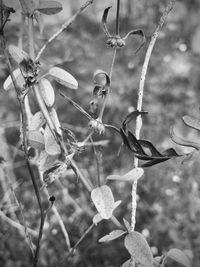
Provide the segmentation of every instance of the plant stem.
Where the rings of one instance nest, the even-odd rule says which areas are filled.
[[[171,0],[170,2],[163,13],[158,24],[158,25],[153,34],[146,53],[145,58],[142,69],[141,74],[140,82],[138,92],[137,110],[140,111],[142,110],[143,99],[144,91],[145,80],[148,67],[153,48],[154,48],[155,43],[160,32],[162,28],[167,16],[172,9],[174,5],[176,0]],[[137,192],[137,181],[135,181],[132,186],[132,203],[131,224],[131,231],[134,231],[136,222],[136,212],[137,204],[136,200]],[[136,126],[135,135],[138,140],[140,137],[140,133],[142,126],[142,119],[141,115],[138,115],[136,121]],[[138,160],[135,156],[134,161],[134,166],[137,167],[138,165]]]
[[[95,1],[93,0],[88,0],[90,1],[86,1],[78,10],[68,21],[64,23],[58,31],[49,38],[39,51],[36,57],[36,62],[40,58],[42,54],[50,43],[56,39],[63,31],[68,29],[70,25],[74,22],[78,15],[82,12],[90,5]]]
[[[116,19],[116,36],[119,36],[119,18],[120,4],[120,0],[117,0],[117,4]]]

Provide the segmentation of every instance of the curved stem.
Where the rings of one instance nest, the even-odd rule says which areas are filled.
[[[116,36],[119,36],[119,18],[120,4],[120,0],[117,0],[117,4],[116,19]]]
[[[155,43],[165,21],[167,16],[172,9],[174,5],[176,0],[171,0],[170,2],[163,13],[158,24],[158,25],[153,34],[146,53],[145,58],[142,69],[139,87],[138,91],[138,95],[137,110],[140,111],[142,110],[143,99],[144,89],[145,80],[148,67],[150,59]],[[136,212],[137,204],[136,199],[137,185],[137,181],[135,181],[132,186],[132,204],[131,225],[131,231],[134,231],[136,222],[135,216],[136,218]],[[141,115],[138,115],[136,121],[136,126],[135,135],[138,140],[140,137],[140,133],[142,126],[142,119]],[[135,156],[134,161],[134,166],[137,167],[138,165],[138,160]]]

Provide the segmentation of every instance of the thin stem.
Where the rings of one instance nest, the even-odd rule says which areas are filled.
[[[119,36],[119,18],[120,4],[120,0],[117,0],[117,4],[116,19],[116,36]]]
[[[167,16],[172,9],[174,5],[176,0],[171,0],[170,2],[163,13],[158,24],[158,25],[153,34],[146,53],[145,58],[142,69],[141,74],[140,82],[138,91],[138,95],[137,110],[141,111],[142,109],[144,90],[145,80],[148,67],[153,48],[154,48],[155,43],[160,32],[162,28]],[[132,186],[132,204],[131,225],[131,231],[134,231],[136,222],[136,218],[135,220],[136,215],[137,201],[136,203],[137,181],[135,181]],[[140,137],[140,133],[142,126],[142,119],[141,115],[138,115],[136,121],[136,126],[135,135],[138,140]],[[137,167],[138,165],[138,160],[135,156],[134,161],[134,166]]]
[[[110,88],[109,87],[106,95],[103,100],[102,106],[100,111],[99,114],[98,118],[101,120],[102,120],[104,111],[105,109],[107,100],[110,92]],[[115,60],[116,58],[117,48],[115,48],[113,54],[111,65],[109,76],[111,82],[114,66]]]
[[[97,152],[95,147],[94,144],[93,139],[94,138],[90,137],[91,142],[93,151],[95,156],[96,163],[97,173],[97,183],[99,187],[101,185],[100,178],[100,168],[99,155],[97,153],[99,152]]]
[[[67,256],[66,256],[60,261],[58,265],[60,267],[65,265],[62,264],[66,264],[65,263],[70,256],[72,256],[76,249],[83,240],[93,228],[95,225],[94,223],[89,226],[89,227],[80,238],[76,243],[72,249],[70,251]]]
[[[34,17],[30,16],[28,18],[28,32],[29,48],[29,56],[30,56],[33,61],[35,57],[34,43],[34,39],[33,24],[33,18]]]
[[[36,62],[40,58],[42,54],[50,43],[56,39],[63,31],[68,29],[70,25],[74,22],[78,15],[82,12],[90,5],[95,1],[93,0],[88,0],[90,1],[86,1],[78,10],[68,21],[64,23],[58,31],[50,37],[47,41],[42,47],[39,51],[36,57]]]

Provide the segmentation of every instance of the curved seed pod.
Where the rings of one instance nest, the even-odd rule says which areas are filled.
[[[40,83],[40,89],[41,95],[45,103],[48,107],[52,107],[54,105],[55,99],[55,95],[54,90],[51,84],[47,79],[43,78],[42,78],[39,83]]]
[[[109,39],[111,36],[108,30],[107,25],[107,18],[109,10],[111,7],[111,6],[107,8],[104,10],[104,12],[102,18],[103,30],[105,34]]]
[[[183,138],[178,136],[174,133],[173,127],[171,127],[170,130],[170,135],[172,140],[177,144],[182,146],[191,147],[195,148],[196,150],[200,150],[200,143],[197,143]]]
[[[144,33],[143,30],[139,29],[134,29],[136,30],[132,30],[129,32],[127,34],[124,38],[123,36],[123,40],[127,41],[125,40],[131,35],[138,35],[142,37],[142,42],[140,46],[138,47],[134,53],[137,53],[139,51],[146,41],[146,38]]]
[[[200,131],[200,120],[196,118],[189,116],[185,115],[187,116],[183,116],[182,118],[185,124],[190,127]]]

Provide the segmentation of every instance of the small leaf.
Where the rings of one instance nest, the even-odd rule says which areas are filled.
[[[30,121],[29,127],[29,131],[36,131],[40,130],[40,128],[44,125],[46,121],[41,111],[40,111],[36,113],[35,112],[34,117],[33,115]]]
[[[107,180],[111,180],[126,181],[132,181],[132,182],[136,181],[144,174],[144,170],[141,168],[137,168],[139,167],[135,168],[130,171],[124,175],[111,175],[107,177]]]
[[[111,232],[107,235],[106,235],[98,240],[98,241],[102,243],[104,242],[106,243],[116,239],[120,237],[125,234],[126,234],[126,231],[124,231],[120,229],[116,230],[115,230]]]
[[[159,157],[163,155],[156,149],[152,143],[146,140],[138,140],[138,141],[141,146],[146,148],[150,150],[148,151],[150,151],[152,156]]]
[[[49,15],[53,15],[58,13],[63,10],[62,4],[56,1],[42,1],[44,2],[40,2],[37,8],[38,11],[44,14]]]
[[[187,140],[181,137],[177,136],[174,132],[173,127],[171,127],[170,130],[170,135],[172,140],[177,144],[182,146],[191,147],[195,148],[196,150],[200,150],[200,143],[193,142],[189,140]]]
[[[19,88],[23,88],[23,87],[25,83],[24,77],[23,77],[21,72],[19,68],[13,71],[13,75],[15,78],[17,84]],[[10,89],[14,88],[14,85],[12,81],[11,75],[9,75],[5,81],[3,85],[3,89],[6,91],[10,90]]]
[[[23,61],[23,60],[28,61],[29,57],[27,53],[16,46],[12,45],[9,45],[8,48],[9,53],[14,60],[19,64]]]
[[[114,199],[111,189],[106,185],[102,185],[104,186],[98,187],[92,190],[91,195],[92,200],[97,210],[100,214],[103,219],[107,219],[111,218],[114,208],[115,208]]]
[[[40,150],[44,149],[44,137],[41,132],[37,131],[28,131],[27,136],[30,146],[38,150]]]
[[[39,165],[39,171],[40,169],[41,173],[43,173],[47,170],[49,169],[54,165],[58,163],[58,155],[49,155],[44,149],[42,152],[41,150],[39,157],[37,161],[38,167]]]
[[[166,158],[164,158],[154,159],[147,162],[141,165],[141,167],[150,167],[157,164],[161,163],[170,159],[170,157]]]
[[[185,124],[192,128],[193,128],[200,131],[200,120],[191,116],[186,116],[188,115],[184,116],[182,117],[184,118],[182,118]]]
[[[103,219],[99,213],[98,213],[94,215],[93,219],[93,223],[97,226],[97,224],[103,220]]]
[[[22,10],[25,15],[29,15],[33,14],[35,7],[33,0],[19,0],[22,8]]]
[[[178,249],[174,248],[172,249],[170,249],[167,254],[166,257],[167,259],[167,257],[170,258],[176,262],[180,263],[181,264],[186,267],[192,267],[191,263],[189,259],[186,254],[182,251]]]
[[[41,95],[44,101],[47,106],[48,107],[52,107],[54,105],[55,99],[55,95],[54,90],[51,84],[47,79],[43,78],[40,81],[40,89]]]
[[[107,8],[104,10],[104,12],[102,18],[103,29],[105,34],[107,37],[111,37],[111,36],[108,30],[107,25],[107,18],[109,10],[111,7],[111,6]]]
[[[77,89],[78,87],[78,83],[74,77],[68,72],[63,69],[62,69],[58,67],[54,67],[50,69],[47,74],[43,75],[45,76],[49,76],[56,80],[59,83],[63,85],[72,89]]]
[[[132,232],[126,235],[124,243],[126,248],[130,254],[130,255],[134,257],[135,261],[135,262],[140,264],[144,267],[152,267],[153,265],[153,256],[150,248],[146,240],[143,235],[138,232],[134,231],[136,232]]]

